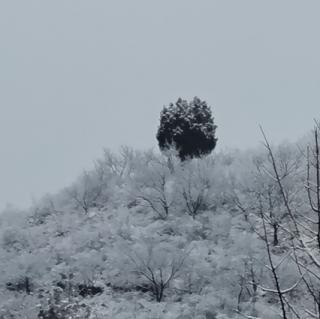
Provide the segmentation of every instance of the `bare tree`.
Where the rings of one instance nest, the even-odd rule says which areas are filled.
[[[251,316],[257,316],[256,304],[258,297],[258,286],[260,285],[262,274],[263,268],[261,267],[259,273],[258,271],[257,262],[252,256],[244,261],[244,265],[243,272],[239,276],[239,288],[237,304],[237,312],[241,312],[241,305],[244,300],[249,299],[251,304]]]
[[[190,251],[187,251],[183,253],[176,251],[170,253],[167,249],[161,249],[161,247],[157,247],[153,244],[150,244],[147,248],[146,253],[143,254],[136,252],[133,255],[129,256],[134,266],[134,273],[138,275],[142,279],[147,281],[150,285],[151,291],[157,302],[161,302],[163,299],[165,290],[169,287],[171,281],[179,276]]]
[[[142,205],[152,209],[160,219],[166,219],[168,216],[175,203],[175,190],[173,186],[173,181],[170,170],[167,166],[165,162],[153,160],[133,179],[130,191],[130,195],[134,200],[138,200]]]
[[[307,149],[307,179],[306,188],[308,196],[310,206],[313,212],[315,212],[317,217],[317,222],[312,222],[317,224],[317,239],[319,250],[320,248],[320,162],[319,155],[320,157],[319,146],[319,124],[320,123],[316,122],[316,126],[314,129],[314,147],[310,148],[309,146]],[[311,170],[315,171],[314,172],[315,178],[311,179]],[[311,156],[309,155],[311,151]]]
[[[76,208],[80,208],[87,214],[90,208],[97,207],[98,205],[98,201],[102,193],[105,186],[103,176],[97,174],[96,175],[97,171],[93,172],[87,172],[85,171],[80,177],[77,182],[76,182],[69,188],[67,190],[68,196],[72,199],[76,206]]]
[[[272,231],[272,245],[277,247],[280,243],[280,234],[283,233],[280,224],[289,221],[288,213],[280,190],[276,178],[272,175],[273,170],[272,161],[270,161],[270,156],[264,157],[261,154],[253,159],[250,171],[245,173],[251,177],[245,184],[240,184],[240,188],[233,184],[231,193],[229,196],[235,207],[243,213],[246,221],[250,224],[252,229],[262,238],[261,232],[263,233],[262,223],[257,224],[256,219],[261,217],[260,210],[263,210],[268,233]],[[293,152],[290,147],[280,146],[274,154],[274,158],[279,164],[278,171],[280,180],[286,185],[285,194],[288,202],[294,201],[300,189],[295,184],[296,175],[300,168],[301,164],[301,156]]]
[[[113,153],[108,149],[104,149],[104,155],[103,159],[96,162],[96,169],[103,170],[105,175],[113,175],[118,177],[123,178],[131,173],[134,167],[134,160],[137,155],[132,148],[123,145],[120,149],[119,153]]]
[[[288,253],[282,258],[281,263],[288,258],[295,264],[298,272],[298,277],[295,283],[291,287],[284,289],[280,286],[280,279],[283,274],[278,271],[279,266],[274,263],[267,234],[265,221],[266,217],[265,213],[261,209],[261,218],[263,223],[264,237],[269,258],[269,269],[272,273],[275,283],[276,289],[271,289],[261,288],[266,291],[277,294],[281,307],[283,318],[289,318],[289,313],[296,318],[304,318],[304,314],[311,318],[320,318],[320,270],[319,247],[319,219],[316,221],[309,217],[310,213],[299,214],[297,210],[297,204],[289,198],[285,182],[280,173],[279,164],[276,159],[264,132],[261,128],[265,144],[272,167],[272,176],[277,185],[289,219],[287,223],[279,223],[279,227],[287,234],[291,244]],[[314,132],[314,144],[312,149],[313,161],[310,158],[310,147],[308,147],[307,154],[307,176],[306,187],[311,211],[316,213],[319,218],[318,204],[320,167],[319,163],[318,126],[316,126]],[[301,292],[301,296],[300,300],[289,300],[290,293],[297,289]],[[315,177],[311,178],[311,166]],[[315,204],[313,197],[315,195]],[[315,179],[315,183],[311,182]],[[302,303],[297,305],[298,302]]]
[[[211,202],[211,190],[213,182],[210,178],[212,168],[209,163],[202,159],[201,161],[197,160],[190,161],[181,166],[180,171],[178,182],[183,205],[189,215],[194,219],[198,215],[200,211],[204,210],[210,206]]]

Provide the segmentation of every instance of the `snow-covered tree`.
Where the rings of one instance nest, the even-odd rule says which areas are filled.
[[[177,170],[177,188],[179,192],[179,197],[181,205],[181,208],[194,218],[202,211],[210,208],[210,207],[214,202],[213,198],[214,191],[213,184],[214,186],[213,175],[213,162],[205,159],[197,160],[199,159],[194,159],[181,166],[179,170]]]
[[[163,243],[159,242],[155,244],[154,239],[150,239],[142,245],[136,245],[135,249],[129,257],[132,265],[132,270],[138,277],[143,282],[149,285],[151,291],[157,302],[163,301],[165,289],[169,288],[170,282],[177,278],[181,273],[184,264],[189,252],[188,250],[184,251],[183,249],[179,250],[167,243]]]
[[[217,140],[215,136],[216,126],[213,119],[211,110],[205,101],[202,101],[196,97],[190,102],[180,99],[174,104],[170,103],[169,107],[164,107],[160,116],[160,125],[157,134],[158,143],[161,150],[166,150],[171,147],[175,148],[178,152],[179,156],[182,160],[186,160],[187,158],[200,157],[208,154],[215,148]]]
[[[101,204],[107,200],[107,196],[104,191],[106,190],[107,186],[102,174],[97,170],[92,172],[84,172],[80,177],[77,182],[67,189],[67,193],[69,194],[70,198],[74,203],[76,209],[80,208],[87,214],[90,208],[96,207]]]
[[[170,170],[165,159],[161,157],[162,158],[155,158],[137,172],[135,177],[131,182],[131,186],[129,191],[131,199],[150,209],[157,214],[158,217],[162,219],[166,219],[173,208],[175,204],[176,190],[174,186],[174,180]]]

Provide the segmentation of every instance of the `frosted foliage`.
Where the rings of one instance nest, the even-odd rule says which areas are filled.
[[[316,147],[309,148],[310,167],[304,166],[309,155],[302,152],[304,145],[283,144],[272,148],[273,159],[266,148],[243,152],[230,150],[199,158],[188,158],[181,162],[177,156],[177,150],[168,148],[161,154],[137,151],[124,147],[117,154],[105,149],[103,157],[96,161],[93,168],[84,172],[74,183],[56,194],[50,194],[33,203],[32,207],[23,211],[9,206],[0,216],[0,318],[43,318],[49,319],[76,318],[203,319],[252,318],[317,318],[317,299],[311,294],[319,290],[319,250],[317,240],[317,182]],[[204,102],[194,99],[191,103],[181,100],[164,110],[165,121],[173,121],[182,115],[190,127],[210,135],[213,129],[210,125],[200,125],[196,120],[210,115]],[[274,169],[274,162],[282,187],[281,191]],[[184,128],[179,126],[173,133],[179,135]]]
[[[170,169],[168,167],[164,158],[157,160],[149,161],[148,165],[138,170],[137,174],[130,184],[131,184],[129,192],[132,199],[134,199],[143,206],[148,208],[155,213],[157,217],[166,219],[171,212],[175,205],[175,182],[171,175]]]

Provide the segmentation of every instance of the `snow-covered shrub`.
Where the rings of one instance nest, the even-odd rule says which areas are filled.
[[[45,296],[44,300],[40,307],[37,317],[40,319],[61,319],[70,318],[89,319],[91,312],[90,308],[77,297],[73,297],[71,298],[66,296],[61,288],[55,287]]]

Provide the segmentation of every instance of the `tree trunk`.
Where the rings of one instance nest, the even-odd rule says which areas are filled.
[[[278,235],[278,224],[276,223],[274,224],[273,225],[273,246],[277,246],[279,244]]]

